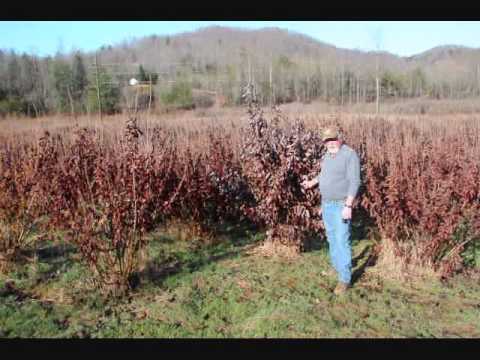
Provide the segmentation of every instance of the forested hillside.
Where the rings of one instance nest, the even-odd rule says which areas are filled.
[[[453,99],[477,97],[480,93],[480,50],[455,46],[441,46],[411,57],[401,57],[385,52],[370,52],[337,48],[304,35],[275,28],[252,30],[218,27],[207,27],[197,31],[170,36],[151,36],[103,46],[94,53],[75,51],[48,57],[40,57],[33,54],[19,54],[7,49],[0,50],[0,115],[21,114],[36,116],[59,112],[75,114],[91,112],[116,113],[127,107],[166,107],[181,108],[208,107],[216,102],[222,105],[235,105],[241,103],[240,87],[250,81],[256,84],[260,101],[264,104],[319,100],[342,105],[377,101],[377,82],[379,97],[382,102],[400,98],[428,97],[435,99]],[[141,83],[133,87],[127,83],[133,76]]]

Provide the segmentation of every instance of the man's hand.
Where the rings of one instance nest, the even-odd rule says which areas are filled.
[[[315,178],[311,180],[304,180],[301,184],[303,188],[307,190],[310,189],[316,185],[317,185],[318,182],[316,178]]]
[[[344,206],[343,210],[342,211],[342,218],[347,220],[351,220],[352,216],[352,208],[350,207]]]

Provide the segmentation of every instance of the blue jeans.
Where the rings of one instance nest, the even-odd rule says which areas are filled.
[[[344,205],[344,201],[332,201],[326,200],[322,202],[322,216],[327,236],[327,240],[329,244],[329,251],[331,263],[337,272],[339,280],[344,283],[350,284],[351,278],[351,246],[350,242],[351,228],[351,220],[344,221],[342,217],[342,210]]]

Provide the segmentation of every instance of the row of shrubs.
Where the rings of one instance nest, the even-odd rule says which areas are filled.
[[[172,217],[197,223],[201,232],[212,232],[219,222],[247,219],[263,227],[268,232],[265,241],[301,252],[313,234],[324,236],[319,208],[320,198],[318,191],[304,191],[300,184],[305,178],[311,178],[320,171],[320,158],[324,150],[317,131],[308,130],[302,120],[291,123],[277,108],[269,117],[252,101],[249,108],[249,125],[240,129],[217,128],[195,133],[209,144],[206,151],[180,147],[176,132],[156,126],[150,133],[151,148],[147,151],[142,140],[145,136],[133,117],[125,125],[123,137],[119,142],[102,142],[96,131],[91,129],[76,129],[73,143],[64,142],[59,134],[44,133],[36,144],[1,145],[0,180],[0,251],[2,263],[15,260],[20,250],[30,245],[32,232],[64,231],[68,240],[78,248],[84,261],[89,267],[99,288],[106,294],[122,295],[129,291],[132,275],[138,271],[146,244],[146,234]],[[431,266],[441,275],[448,276],[466,267],[475,265],[480,231],[480,179],[478,126],[468,120],[459,120],[453,125],[444,123],[423,127],[413,122],[365,118],[352,121],[322,119],[320,127],[335,121],[351,146],[358,151],[362,164],[362,189],[354,211],[361,224],[374,223],[381,239],[388,239],[395,244],[397,256],[407,261],[419,261],[421,266]]]

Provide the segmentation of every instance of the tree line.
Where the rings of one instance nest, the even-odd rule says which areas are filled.
[[[62,113],[74,115],[101,112],[107,114],[119,112],[128,107],[146,108],[160,105],[181,108],[191,108],[213,105],[209,93],[216,93],[225,97],[227,105],[239,105],[242,101],[240,90],[242,86],[250,82],[255,84],[258,91],[258,99],[262,105],[298,101],[306,103],[316,100],[342,105],[372,102],[376,100],[378,86],[381,100],[429,97],[437,99],[471,97],[480,95],[479,66],[474,67],[469,77],[440,79],[432,77],[421,67],[405,70],[394,70],[384,66],[377,70],[370,70],[350,64],[330,64],[312,59],[308,61],[283,55],[271,57],[268,61],[242,48],[237,62],[225,63],[214,61],[200,63],[191,53],[181,57],[179,63],[160,72],[161,66],[147,68],[134,59],[129,63],[124,59],[119,63],[106,64],[101,51],[100,56],[78,52],[44,57],[24,53],[19,55],[13,51],[0,51],[0,115],[24,115],[34,117],[57,113]],[[128,80],[134,76],[144,86],[128,87]]]

